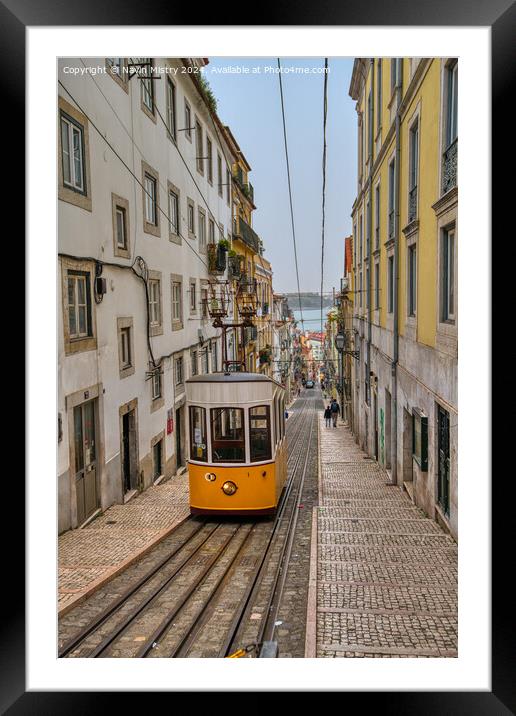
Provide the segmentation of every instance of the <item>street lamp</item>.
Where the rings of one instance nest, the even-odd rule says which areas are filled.
[[[345,335],[342,333],[338,333],[335,337],[335,345],[339,353],[340,388],[341,398],[342,418],[344,419],[345,404],[344,391],[344,381],[343,358],[343,352],[345,347],[346,339]]]

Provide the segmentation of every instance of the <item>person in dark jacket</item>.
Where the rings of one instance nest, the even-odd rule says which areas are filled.
[[[340,407],[335,398],[332,401],[330,409],[331,411],[331,415],[333,422],[333,427],[336,428],[337,426],[337,422],[338,416],[340,413]]]
[[[331,409],[329,405],[325,409],[324,413],[325,423],[325,427],[331,427]]]

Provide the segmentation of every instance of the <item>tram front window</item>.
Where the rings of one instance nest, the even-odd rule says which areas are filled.
[[[270,423],[269,410],[269,406],[258,406],[249,409],[250,426],[250,458],[252,462],[267,460],[271,459]]]
[[[206,420],[205,409],[197,406],[190,406],[190,455],[192,460],[207,462],[206,428]]]
[[[212,462],[245,462],[245,445],[244,414],[243,409],[237,408],[226,407],[224,408],[216,408],[211,410],[212,457]]]

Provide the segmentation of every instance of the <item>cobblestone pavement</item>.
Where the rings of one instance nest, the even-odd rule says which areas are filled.
[[[311,591],[307,619],[308,624],[305,656],[311,657],[423,658],[457,656],[457,544],[434,522],[427,517],[399,487],[387,485],[384,471],[357,446],[347,426],[341,424],[336,428],[326,428],[321,415],[319,421],[320,470],[319,477],[319,506],[314,510],[311,570]]]
[[[124,505],[113,505],[84,528],[67,531],[58,538],[58,611],[60,615],[65,613],[113,575],[143,554],[153,545],[167,535],[172,529],[189,516],[188,487],[188,472],[176,476],[159,485],[150,487]]]

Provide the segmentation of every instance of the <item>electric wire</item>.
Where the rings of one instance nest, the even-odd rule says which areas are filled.
[[[299,302],[299,307],[301,318],[301,322],[304,330],[304,321],[301,303],[298,265],[294,218],[292,196],[288,150],[286,126],[283,94],[281,74],[281,67],[280,58],[277,58],[279,71],[278,73],[280,93],[282,117],[283,126],[284,142],[288,183],[291,219],[293,239],[295,264]]]
[[[328,58],[325,58],[324,67],[325,67],[324,78],[323,103],[323,151],[322,170],[323,174],[322,191],[322,227],[321,250],[321,282],[320,293],[321,295],[320,310],[321,331],[323,323],[323,292],[324,270],[324,251],[325,229],[325,203],[326,181],[326,152],[327,148],[326,143],[327,104],[327,92],[328,70]]]

